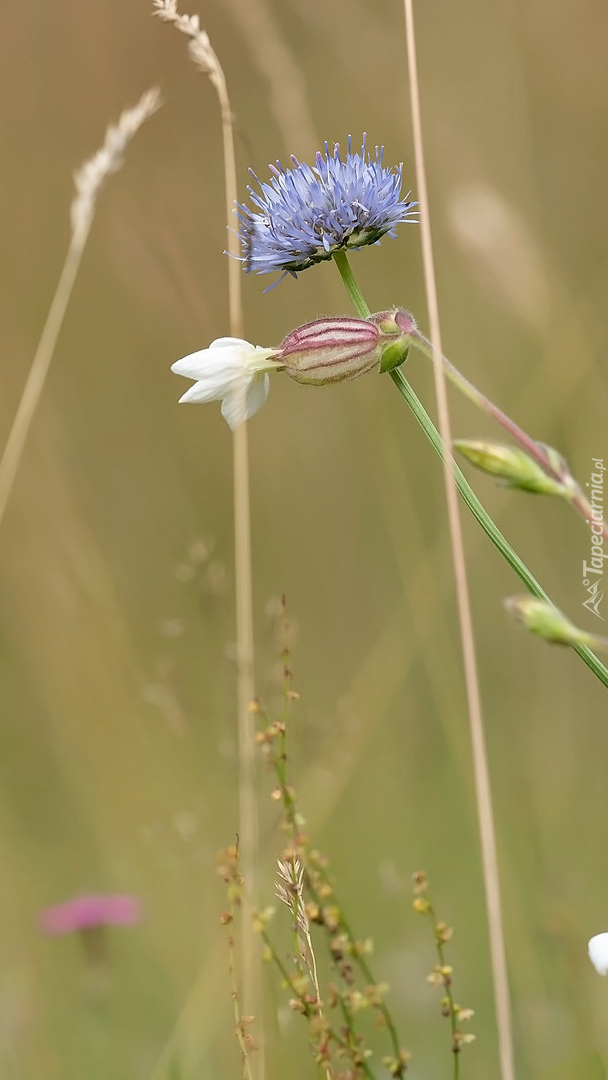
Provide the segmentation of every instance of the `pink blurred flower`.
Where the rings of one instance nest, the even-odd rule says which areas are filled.
[[[112,925],[132,925],[141,921],[142,915],[141,905],[134,896],[126,894],[98,894],[88,896],[76,897],[62,904],[45,909],[40,916],[41,929],[48,935],[60,935],[84,931],[97,927]]]

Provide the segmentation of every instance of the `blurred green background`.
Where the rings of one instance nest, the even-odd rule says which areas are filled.
[[[85,258],[0,537],[1,663],[0,784],[0,1076],[13,1080],[164,1079],[177,1059],[184,1079],[239,1076],[220,915],[225,901],[214,858],[237,830],[231,438],[217,406],[177,408],[185,383],[170,373],[170,362],[228,332],[221,134],[214,91],[187,59],[185,38],[153,18],[145,0],[23,0],[4,5],[0,55],[2,430],[6,436],[51,299],[67,243],[71,174],[101,143],[105,127],[149,85],[160,84],[166,104],[135,139],[124,168],[104,189]],[[250,425],[257,681],[262,698],[275,701],[278,653],[271,626],[276,597],[285,592],[294,625],[295,685],[301,693],[290,734],[291,774],[316,843],[328,853],[356,932],[376,938],[375,969],[392,984],[392,1005],[417,1078],[450,1076],[449,1034],[426,976],[435,961],[428,927],[411,911],[410,874],[425,867],[440,914],[457,929],[450,950],[459,1002],[474,1007],[477,1042],[463,1057],[463,1077],[479,1080],[498,1075],[487,942],[458,633],[440,468],[388,379],[371,376],[337,388],[311,389],[277,378],[266,406]],[[419,62],[444,346],[457,364],[538,438],[560,448],[584,482],[594,457],[608,458],[606,357],[608,106],[608,8],[603,0],[427,3],[417,8]],[[608,721],[606,692],[573,653],[551,648],[514,629],[501,608],[502,597],[521,588],[471,520],[464,519],[499,842],[519,1079],[602,1078],[608,1047],[608,988],[586,960],[587,937],[608,927],[606,776]],[[262,178],[269,160],[310,159],[325,140],[384,142],[387,164],[403,160],[406,188],[414,185],[402,11],[396,0],[215,0],[197,9],[225,68],[236,119],[241,194],[250,164]],[[582,566],[590,544],[583,524],[558,503],[506,492],[476,475],[478,494],[554,598],[579,624],[597,631],[598,621],[583,609]],[[91,1015],[77,940],[43,939],[36,926],[40,908],[85,891],[133,892],[146,907],[143,925],[111,933],[112,967],[105,1016]],[[264,294],[269,277],[243,280],[247,338],[271,346],[296,325],[322,314],[350,312],[336,271],[325,264]],[[351,260],[372,310],[402,303],[426,326],[418,230],[411,225]],[[270,1047],[270,1069],[296,1078],[314,1075],[297,1022],[281,1010],[282,1047]],[[277,837],[269,777],[261,773],[265,891],[271,903]],[[453,430],[462,437],[494,433],[472,408],[453,397]],[[433,410],[428,362],[412,357],[409,377]]]

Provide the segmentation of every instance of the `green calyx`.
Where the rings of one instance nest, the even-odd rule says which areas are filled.
[[[383,347],[380,365],[379,369],[380,373],[390,372],[401,366],[407,358],[409,351],[409,344],[401,339],[393,342]]]

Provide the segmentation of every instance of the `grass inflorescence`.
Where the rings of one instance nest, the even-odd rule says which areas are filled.
[[[282,702],[277,719],[271,719],[258,701],[251,705],[259,723],[256,739],[274,783],[269,796],[280,808],[279,829],[285,839],[277,859],[275,895],[281,903],[278,911],[272,904],[254,911],[254,927],[262,942],[263,958],[276,967],[291,1010],[305,1020],[312,1057],[329,1080],[376,1080],[381,1075],[404,1077],[411,1057],[399,1034],[399,1025],[388,1002],[388,984],[377,976],[372,966],[373,940],[356,936],[336,889],[327,857],[313,845],[289,775],[287,745],[292,709],[299,696],[294,688],[289,646],[282,646]],[[460,1049],[473,1038],[459,1026],[473,1014],[453,1001],[450,969],[443,950],[452,932],[435,917],[425,876],[417,873],[415,909],[432,917],[439,963],[430,977],[443,985],[442,1015],[450,1015],[456,1079]],[[247,884],[240,871],[238,843],[222,853],[220,873],[227,889],[229,907],[221,920],[230,927],[230,949],[235,945],[231,930]],[[290,915],[291,947],[287,955],[274,943],[273,923],[284,908]],[[245,1063],[254,1045],[250,1029],[251,1017],[242,1017],[236,1008],[236,1033]],[[387,1046],[379,1055],[364,1016],[373,1016],[375,1031],[384,1033]],[[239,1000],[235,988],[232,1000]]]

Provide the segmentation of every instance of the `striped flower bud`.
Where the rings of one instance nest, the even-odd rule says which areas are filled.
[[[377,326],[366,320],[344,317],[328,317],[302,325],[287,335],[277,350],[275,358],[295,381],[315,385],[352,379],[376,366],[380,362],[382,333]]]
[[[345,317],[327,317],[300,326],[287,335],[272,357],[295,381],[312,385],[321,385],[355,378],[376,367],[380,370],[387,370],[382,364],[384,354],[390,347],[391,353],[389,369],[404,361],[408,346],[403,342],[401,332],[394,321],[385,320],[378,326],[373,315],[369,320]]]

